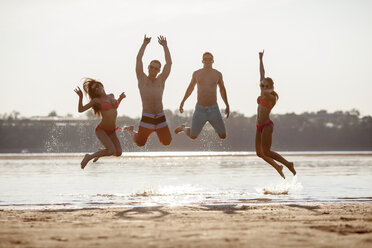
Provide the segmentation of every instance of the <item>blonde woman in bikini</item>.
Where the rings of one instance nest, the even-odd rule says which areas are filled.
[[[260,85],[261,93],[257,100],[258,105],[257,112],[255,146],[257,156],[261,157],[264,160],[275,168],[280,175],[285,178],[283,171],[283,166],[279,165],[274,161],[277,161],[283,164],[295,175],[296,175],[293,162],[289,162],[279,154],[271,150],[272,140],[272,136],[274,128],[274,124],[270,118],[270,114],[271,110],[275,105],[279,97],[277,93],[274,90],[274,83],[272,79],[268,77],[265,77],[265,72],[263,62],[263,58],[264,52],[259,52],[260,66]]]

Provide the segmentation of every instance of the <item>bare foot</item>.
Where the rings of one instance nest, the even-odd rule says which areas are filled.
[[[134,126],[125,126],[124,129],[125,130],[129,132],[129,131],[133,131],[134,130]]]
[[[95,159],[91,162],[95,163],[97,161],[99,161],[97,160],[101,157],[98,157],[94,158]],[[99,149],[101,151],[106,149]]]
[[[294,168],[294,163],[292,162],[291,161],[287,167],[293,174],[294,175],[296,175],[296,170]]]
[[[174,132],[176,133],[174,134],[177,134],[183,131],[184,131],[185,125],[180,125],[182,126],[177,127]]]
[[[279,166],[279,168],[277,170],[279,174],[283,177],[284,180],[285,178],[285,177],[282,171],[283,170],[283,166]]]
[[[86,154],[81,162],[81,169],[84,169],[87,164],[88,163],[90,159],[89,158],[89,154]]]

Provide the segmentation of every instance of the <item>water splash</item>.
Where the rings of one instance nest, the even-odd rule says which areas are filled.
[[[291,182],[289,179],[283,180],[280,184],[272,185],[265,186],[261,188],[255,188],[258,193],[268,195],[285,195],[294,194],[298,192],[302,191],[303,187],[301,183],[298,180],[297,176],[294,176]]]
[[[157,196],[161,196],[161,194],[157,192],[156,191],[151,189],[146,189],[148,190],[140,191],[139,191],[135,193],[131,194],[131,197],[144,197]]]
[[[156,189],[147,189],[139,191],[130,195],[133,197],[137,197],[139,196],[143,197],[164,196],[181,196],[192,195],[196,195],[200,194],[201,189],[199,187],[188,184],[184,185],[174,186],[170,185],[166,186],[161,186]]]
[[[48,153],[53,152],[61,152],[60,147],[61,147],[60,142],[63,132],[62,128],[54,124],[49,128],[48,135],[47,134],[48,139],[44,142],[44,148]]]

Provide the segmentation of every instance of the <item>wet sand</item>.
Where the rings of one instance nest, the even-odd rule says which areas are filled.
[[[241,205],[177,207],[155,207],[71,209],[17,210],[0,210],[0,247],[153,247],[372,247],[372,203],[324,204],[319,204],[262,205]]]

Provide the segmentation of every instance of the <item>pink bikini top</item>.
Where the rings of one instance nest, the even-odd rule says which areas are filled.
[[[105,101],[101,101],[101,109],[99,110],[104,111],[112,109],[115,109],[113,108],[117,109],[119,105],[118,101],[116,99],[114,105],[113,105],[110,103]]]
[[[260,95],[257,99],[257,103],[262,106],[266,107],[267,109],[271,110],[273,106],[270,106],[270,105],[269,101],[265,98],[261,98],[261,97]]]

